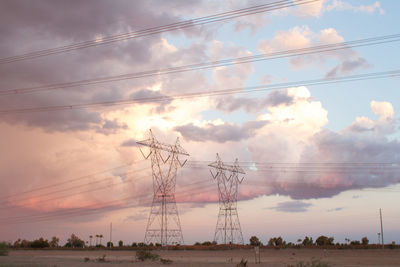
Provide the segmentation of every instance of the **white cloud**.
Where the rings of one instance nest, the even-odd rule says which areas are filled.
[[[389,102],[383,102],[371,101],[370,105],[373,112],[381,117],[379,118],[384,120],[389,119],[393,119],[394,114],[394,110],[392,104]]]
[[[290,13],[294,15],[301,17],[321,17],[324,12],[328,12],[336,10],[339,11],[347,11],[347,10],[355,12],[361,12],[371,14],[377,11],[381,15],[385,14],[385,12],[381,5],[379,1],[377,1],[369,5],[363,5],[355,6],[348,2],[339,0],[322,0],[316,2],[300,5]]]
[[[249,76],[253,71],[253,63],[247,63],[245,64],[239,64],[231,66],[225,66],[214,68],[212,72],[215,83],[215,87],[220,89],[233,88],[238,88],[244,85],[247,80]],[[215,61],[220,59],[233,58],[244,57],[252,55],[252,53],[242,47],[237,46],[230,43],[225,44],[220,41],[214,41],[210,48],[210,57]]]
[[[282,31],[277,33],[272,40],[264,40],[259,42],[258,49],[263,53],[271,53],[279,50],[288,49],[296,49],[310,46],[311,42],[310,38],[312,34],[311,30],[306,26],[301,27],[297,26],[287,31]]]
[[[322,15],[323,11],[323,6],[324,2],[327,2],[324,0],[320,0],[322,1],[317,1],[312,3],[300,5],[299,4],[298,8],[293,11],[293,14],[302,17],[319,17]],[[296,1],[293,2],[296,3]]]
[[[339,10],[337,11],[350,10],[356,12],[363,12],[372,14],[376,11],[378,11],[380,15],[383,15],[385,12],[381,5],[379,1],[374,2],[373,4],[367,5],[354,6],[351,4],[347,2],[338,0],[333,0],[332,2],[326,5],[325,9],[326,11]]]
[[[377,115],[379,116],[377,120],[372,120],[368,118],[364,117],[357,117],[347,130],[353,132],[364,132],[364,135],[381,136],[387,134],[391,134],[395,130],[394,121],[394,110],[392,104],[388,102],[371,101],[370,106],[371,110]]]
[[[323,29],[318,33],[313,32],[306,26],[297,26],[286,31],[280,31],[270,40],[263,40],[259,42],[258,48],[261,53],[271,53],[281,51],[297,49],[328,44],[340,43],[345,41],[343,37],[338,33],[336,29],[330,28]],[[331,66],[328,62],[333,60],[339,63],[335,66],[326,70],[326,77],[332,77],[353,72],[359,69],[366,68],[370,66],[368,62],[356,52],[352,48],[335,50],[295,57],[291,58],[289,62],[291,67],[297,69],[315,65],[319,68],[326,66]]]

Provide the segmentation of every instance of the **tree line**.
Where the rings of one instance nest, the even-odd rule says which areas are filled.
[[[59,241],[60,241],[58,237],[54,236],[52,238],[50,241],[41,237],[32,241],[26,240],[17,239],[11,246],[11,247],[16,248],[57,248],[61,247],[74,248],[81,248],[85,247],[85,241],[84,241],[74,234],[71,234],[71,236],[64,245],[65,246],[61,246]]]
[[[286,242],[281,236],[277,237],[271,237],[264,245],[257,236],[253,236],[249,239],[249,243],[243,246],[256,246],[280,248],[319,247],[342,248],[362,246],[366,247],[369,246],[379,246],[376,244],[369,244],[369,241],[367,237],[363,237],[359,240],[351,240],[347,238],[345,239],[345,243],[333,242],[335,241],[334,237],[330,237],[322,235],[313,240],[312,237],[305,236],[304,238],[300,238],[295,242]],[[54,236],[49,240],[42,238],[31,241],[23,239],[18,239],[12,244],[8,244],[9,247],[16,248],[76,248],[95,247],[104,248],[101,242],[102,235],[96,235],[96,243],[92,245],[93,236],[89,235],[90,243],[86,242],[74,234],[72,234],[64,245],[61,245],[58,237]],[[151,248],[155,249],[161,247],[161,244],[155,243],[146,244],[142,242],[134,242],[131,244],[124,244],[121,239],[118,243],[118,247],[123,248]],[[207,247],[224,246],[221,244],[217,244],[217,242],[206,241],[204,242],[196,242],[189,247]],[[112,242],[107,242],[106,246],[113,249],[114,245]],[[388,247],[396,247],[395,243],[393,242]],[[179,243],[174,245],[175,246],[180,247]],[[233,244],[237,246],[241,245]]]
[[[361,238],[361,240],[351,240],[347,238],[345,239],[346,243],[334,242],[334,237],[329,237],[321,235],[314,241],[312,237],[305,236],[303,239],[299,238],[296,243],[291,242],[287,242],[281,237],[274,237],[270,238],[266,244],[264,245],[257,236],[252,236],[249,241],[251,246],[261,246],[282,247],[280,248],[287,247],[297,247],[301,246],[308,247],[315,246],[319,247],[334,246],[354,246],[365,245],[363,246],[369,245],[369,239],[366,237]]]

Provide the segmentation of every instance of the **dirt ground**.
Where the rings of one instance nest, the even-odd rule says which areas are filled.
[[[282,250],[264,249],[260,250],[261,264],[255,264],[255,256],[253,250],[236,249],[238,250],[214,251],[152,251],[159,254],[161,258],[173,260],[173,262],[167,266],[189,267],[212,266],[236,266],[242,258],[249,261],[247,266],[280,266],[284,267],[291,266],[296,266],[299,262],[309,263],[313,260],[318,260],[331,266],[400,266],[400,249],[388,249],[383,250],[375,249],[339,250],[305,249],[286,249]],[[165,266],[159,261],[151,262],[153,261],[138,262],[135,258],[135,251],[109,251],[105,250],[87,251],[55,250],[11,250],[8,256],[4,256],[0,257],[0,266],[25,266],[29,267],[38,266],[83,266],[87,267],[96,266],[116,266],[120,267],[127,266]],[[105,262],[97,261],[105,254]],[[85,262],[85,258],[89,258],[89,260]]]

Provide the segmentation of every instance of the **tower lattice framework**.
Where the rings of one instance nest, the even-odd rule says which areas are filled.
[[[243,237],[240,225],[237,209],[237,203],[238,185],[243,181],[244,177],[239,180],[239,174],[245,174],[244,170],[239,166],[237,158],[233,165],[226,164],[222,162],[218,154],[216,155],[216,161],[208,165],[214,169],[216,173],[210,170],[211,174],[215,180],[217,180],[219,195],[219,213],[214,237],[214,241],[220,244],[244,244]]]
[[[183,236],[178,213],[175,197],[176,177],[178,167],[183,167],[186,161],[182,162],[179,160],[179,156],[190,156],[180,145],[178,137],[174,145],[160,143],[154,136],[151,130],[149,139],[137,142],[138,144],[149,147],[150,151],[146,157],[140,148],[143,158],[148,159],[150,156],[151,162],[154,194],[151,209],[145,234],[144,242],[147,244],[152,243],[159,243],[163,246],[174,244],[184,244]]]

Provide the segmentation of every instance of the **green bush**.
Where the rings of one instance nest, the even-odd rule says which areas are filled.
[[[0,242],[0,256],[7,256],[8,254],[9,245],[8,244],[4,242]]]

